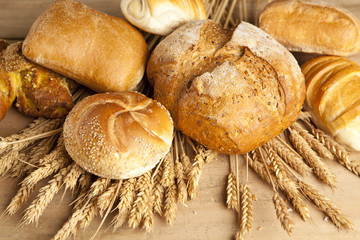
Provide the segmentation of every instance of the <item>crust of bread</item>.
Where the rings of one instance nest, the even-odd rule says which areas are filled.
[[[259,27],[269,34],[291,51],[295,51],[333,55],[347,56],[359,53],[360,49],[360,23],[356,16],[347,10],[322,2],[316,2],[300,0],[280,0],[268,4],[261,14],[259,20]]]
[[[169,150],[171,146],[173,137],[173,124],[169,112],[159,103],[137,92],[115,92],[109,93],[96,94],[86,98],[79,102],[68,115],[64,124],[64,140],[65,146],[70,156],[83,168],[87,171],[101,177],[116,179],[124,179],[139,176],[153,168],[159,161]]]
[[[148,78],[154,85],[154,97],[168,108],[172,115],[175,123],[175,127],[203,145],[223,153],[245,153],[263,144],[280,133],[298,118],[304,99],[305,87],[303,75],[294,57],[282,46],[261,30],[250,24],[243,22],[233,31],[224,30],[209,20],[189,23],[176,30],[162,41],[153,52],[149,60],[147,68]]]
[[[80,83],[98,92],[117,91],[133,90],[143,77],[147,55],[147,46],[145,41],[139,31],[138,31],[123,19],[111,16],[97,11],[81,3],[71,0],[57,0],[34,22],[23,44],[23,52],[25,56],[36,63],[75,80]]]

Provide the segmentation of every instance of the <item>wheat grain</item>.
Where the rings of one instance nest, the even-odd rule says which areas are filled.
[[[57,192],[59,191],[62,185],[63,181],[63,180],[66,175],[70,170],[72,166],[71,165],[67,167],[60,170],[54,177],[54,178],[49,181],[48,185],[45,186],[41,188],[37,197],[25,211],[24,215],[22,219],[22,224],[20,225],[26,224],[30,224],[33,222],[38,223],[40,217],[44,211],[45,209],[52,200]]]
[[[237,212],[239,211],[238,201],[238,197],[236,187],[236,178],[235,176],[231,171],[228,176],[226,191],[227,197],[226,203],[227,203],[228,208],[230,208]]]
[[[170,224],[175,220],[177,211],[177,188],[176,184],[173,184],[165,189],[164,211],[164,216],[167,223]]]
[[[110,207],[110,205],[114,198],[118,197],[116,195],[115,197],[117,188],[122,185],[122,180],[117,180],[113,183],[112,183],[110,187],[103,193],[97,198],[97,204],[99,211],[101,217],[103,217],[103,213]]]
[[[129,219],[128,218],[129,227],[133,228],[137,228],[140,224],[142,218],[147,206],[147,202],[152,200],[151,199],[151,189],[152,187],[151,176],[150,172],[148,172],[139,177],[136,188],[137,194],[132,208],[130,212]]]
[[[296,122],[290,127],[293,129],[297,131],[308,143],[319,155],[321,157],[332,160],[334,159],[334,156],[324,145],[305,129],[301,127],[302,126],[298,123]]]
[[[304,163],[303,159],[298,156],[295,154],[285,146],[278,141],[278,140],[275,138],[268,142],[271,148],[273,148],[280,157],[291,167],[296,171],[301,174],[303,175],[307,175],[311,172],[311,168],[307,165]]]
[[[309,165],[313,168],[314,173],[320,180],[334,188],[336,187],[336,178],[333,172],[323,163],[318,155],[314,152],[306,141],[301,137],[297,131],[288,129],[290,133],[289,138],[291,142],[292,142],[295,147],[304,158]]]
[[[305,221],[310,218],[310,215],[309,210],[303,201],[294,181],[290,179],[286,171],[283,166],[281,161],[278,156],[273,149],[266,145],[264,146],[268,154],[270,162],[270,163],[275,173],[276,178],[280,188],[281,188],[290,200],[295,209],[300,215],[304,221]]]
[[[114,218],[112,221],[112,225],[114,225],[114,230],[122,226],[127,219],[129,215],[130,211],[136,195],[135,188],[136,182],[136,178],[131,178],[129,179],[128,179],[123,182],[123,186],[120,190],[120,199],[119,203],[117,207],[118,211],[118,213]]]
[[[354,228],[354,224],[351,219],[342,213],[339,208],[335,206],[332,202],[317,190],[309,184],[306,183],[302,181],[298,181],[298,184],[301,189],[306,196],[313,201],[318,208],[322,210],[325,214],[329,216],[333,223],[339,228],[343,228],[353,230]]]
[[[289,216],[288,209],[285,202],[284,201],[276,191],[273,196],[273,201],[275,208],[277,217],[280,221],[282,228],[290,235],[293,229],[293,223]]]

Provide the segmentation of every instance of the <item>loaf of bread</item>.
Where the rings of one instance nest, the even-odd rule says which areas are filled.
[[[8,45],[8,43],[4,40],[0,40],[0,120],[3,119],[13,103],[14,99],[15,101],[17,87],[18,83],[11,80],[8,75],[5,69],[5,61],[3,55],[4,57],[5,50]]]
[[[170,1],[166,0],[122,0],[120,4],[123,13],[127,20],[139,28],[147,32],[160,35],[166,35],[173,31],[174,29],[187,22],[195,20],[203,20],[207,18],[204,5],[202,0],[174,0]]]
[[[312,114],[316,125],[331,134],[337,140],[358,151],[360,150],[360,66],[354,62],[343,57],[335,56],[322,56],[307,61],[302,67],[306,82],[306,106]]]
[[[360,52],[360,22],[352,13],[344,9],[322,2],[315,2],[304,0],[280,0],[269,3],[260,15],[259,24],[260,28],[272,36],[289,50],[294,51],[333,55],[346,56],[355,54]]]
[[[123,179],[139,176],[153,168],[158,163],[160,159],[164,157],[171,147],[173,136],[173,123],[169,113],[161,104],[137,92],[132,92],[119,92],[95,94],[80,101],[73,109],[66,118],[63,128],[65,146],[70,156],[83,168],[87,171],[104,178]]]
[[[62,76],[59,74],[44,68],[26,59],[21,52],[22,42],[17,42],[8,46],[1,56],[0,73],[0,81],[4,86],[1,87],[8,99],[9,106],[3,103],[1,105],[1,109],[9,108],[16,97],[16,107],[22,112],[29,116],[35,117],[58,118],[66,116],[73,106],[73,101],[71,92],[76,86],[75,82]]]
[[[91,8],[81,3],[71,0],[56,0],[33,24],[23,44],[23,52],[25,57],[43,66],[70,78],[98,92],[133,90],[143,77],[147,56],[147,46],[145,41],[140,32],[133,27],[123,19],[107,15]]]
[[[297,119],[303,104],[305,93],[304,77],[298,64],[293,56],[281,45],[260,29],[244,21],[236,28],[232,30],[224,30],[212,21],[208,20],[187,23],[174,31],[158,44],[150,57],[147,68],[148,79],[154,86],[154,97],[168,108],[174,120],[175,127],[198,142],[221,153],[245,153],[265,143],[280,133]]]

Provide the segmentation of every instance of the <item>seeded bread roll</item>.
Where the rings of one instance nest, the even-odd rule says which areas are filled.
[[[318,1],[296,0],[279,0],[268,4],[260,16],[259,21],[259,27],[273,37],[291,51],[305,52],[332,55],[346,56],[356,54],[360,52],[360,21],[352,13],[345,9],[322,2]]]
[[[140,32],[133,27],[123,19],[107,15],[91,8],[81,3],[71,0],[56,0],[33,24],[23,44],[23,54],[29,59],[43,66],[70,78],[92,89],[97,92],[118,91],[122,91],[134,89],[143,77],[147,55],[147,46],[145,41]]]
[[[332,56],[323,56],[309,60],[301,67],[306,81],[306,106],[310,111],[317,126],[328,132],[337,140],[355,150],[360,151],[360,71],[360,66],[356,63],[344,57]]]
[[[97,94],[86,98],[79,102],[68,115],[64,124],[64,138],[65,146],[70,156],[83,168],[87,171],[104,178],[121,179],[136,177],[152,169],[169,150],[172,143],[173,135],[173,124],[169,113],[161,104],[137,92],[116,92],[112,93]]]
[[[305,90],[304,78],[295,59],[286,49],[260,29],[248,23],[243,22],[233,31],[222,29],[211,20],[188,23],[177,29],[158,44],[150,57],[147,68],[148,79],[154,86],[154,97],[168,108],[175,122],[175,127],[200,143],[221,153],[236,154],[246,153],[265,143],[280,133],[297,119],[303,103]]]

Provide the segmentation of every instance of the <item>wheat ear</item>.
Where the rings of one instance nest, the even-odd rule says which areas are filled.
[[[82,169],[79,165],[75,163],[76,164],[72,164],[72,167],[67,175],[65,176],[64,181],[65,186],[65,190],[67,189],[74,190],[78,182],[79,177],[86,172]]]
[[[275,173],[276,178],[278,183],[280,187],[284,192],[290,200],[295,209],[300,215],[304,221],[305,221],[310,218],[310,215],[309,210],[303,201],[302,202],[301,196],[298,190],[295,182],[289,178],[288,174],[285,169],[280,159],[274,150],[267,145],[265,145],[265,148],[268,153],[270,163]]]
[[[288,128],[289,132],[290,132],[289,136],[289,140],[291,141],[294,146],[304,158],[309,165],[313,168],[314,173],[320,180],[334,188],[336,187],[336,178],[333,172],[325,165],[317,154],[313,151],[308,143],[301,137],[297,131]]]
[[[241,206],[240,213],[241,211],[240,225],[240,229],[237,233],[236,235],[236,239],[243,239],[243,235],[247,232],[250,232],[253,222],[253,197],[251,189],[248,183],[243,184],[245,185],[241,185],[240,189],[241,197]]]
[[[195,199],[198,195],[198,189],[201,172],[203,167],[205,163],[203,156],[201,153],[197,153],[194,159],[193,167],[189,173],[188,180],[188,192],[191,199]]]
[[[304,163],[303,159],[290,150],[289,148],[280,142],[275,138],[271,140],[268,143],[285,162],[296,171],[301,174],[303,175],[307,175],[311,172],[311,168],[309,166]]]
[[[27,224],[31,224],[33,222],[38,223],[40,217],[44,211],[45,209],[52,200],[57,192],[59,191],[63,183],[64,178],[68,173],[72,167],[71,165],[67,167],[60,170],[54,177],[54,178],[49,181],[48,185],[45,186],[40,189],[37,197],[25,211],[24,215],[22,219],[22,223],[21,225]]]
[[[117,189],[122,185],[122,180],[116,180],[116,181],[112,183],[108,189],[97,198],[97,204],[99,211],[101,217],[103,217],[103,213],[109,208],[114,198],[118,197],[116,195],[115,197]]]
[[[154,184],[153,179],[150,173],[148,173],[150,177],[148,179],[147,185],[145,190],[146,196],[146,202],[145,207],[142,211],[143,218],[142,221],[142,228],[145,228],[146,232],[151,232],[154,224],[153,215],[153,207],[152,188]]]
[[[334,159],[334,155],[317,139],[310,133],[299,124],[300,123],[295,122],[290,128],[291,128],[297,131],[308,143],[319,155],[321,157],[332,160]]]
[[[302,181],[298,181],[298,184],[301,189],[306,196],[313,201],[318,208],[322,210],[325,214],[329,216],[334,224],[339,228],[343,228],[353,230],[354,228],[354,224],[351,219],[342,213],[339,208],[338,208],[327,198],[317,190],[309,184],[306,183]]]
[[[230,172],[228,176],[226,191],[227,198],[226,202],[229,209],[230,208],[237,212],[239,211],[239,207],[237,203],[238,199],[237,198],[238,196],[236,190],[236,178],[232,171]]]
[[[174,160],[173,156],[172,147],[171,149],[166,155],[163,160],[162,167],[162,173],[161,184],[165,187],[167,187],[173,184],[175,179]]]
[[[279,192],[274,192],[273,198],[273,202],[275,207],[277,217],[280,221],[282,228],[290,235],[293,229],[293,223],[290,218],[286,204],[283,199],[282,199],[278,193]]]
[[[161,165],[158,172],[153,177],[152,200],[153,198],[153,211],[161,216],[163,216],[162,207],[163,207],[164,193],[164,188],[161,183],[162,171],[162,165]]]
[[[133,228],[137,228],[140,224],[146,207],[147,201],[149,201],[151,197],[151,186],[152,188],[151,180],[151,176],[150,172],[149,172],[140,176],[137,182],[136,188],[137,194],[131,210],[129,215],[128,224],[129,222],[129,227]]]
[[[269,174],[267,173],[265,165],[260,161],[259,156],[259,152],[258,154],[259,149],[258,149],[251,151],[250,156],[248,160],[249,166],[265,181],[271,186],[273,181],[274,183],[275,188],[277,188],[277,185],[276,178],[273,173],[272,175],[271,173]]]
[[[175,220],[177,211],[177,188],[176,184],[174,184],[170,186],[166,188],[165,189],[164,211],[164,216],[167,223],[170,224]]]

